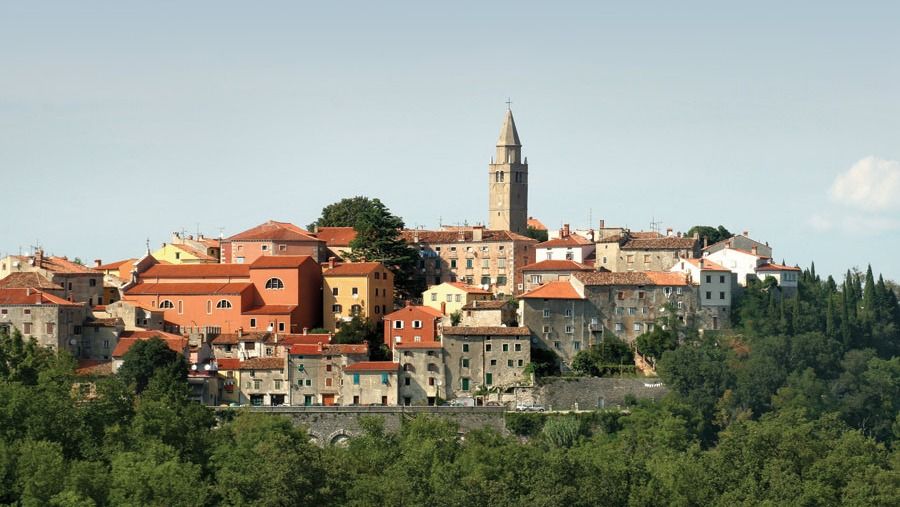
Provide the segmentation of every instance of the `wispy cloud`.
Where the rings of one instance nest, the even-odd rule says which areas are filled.
[[[845,172],[838,175],[831,186],[830,193],[832,199],[842,204],[871,212],[885,211],[891,209],[900,208],[900,162],[893,160],[886,160],[871,156],[860,160]]]

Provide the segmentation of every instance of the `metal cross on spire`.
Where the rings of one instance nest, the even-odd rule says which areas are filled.
[[[510,98],[508,97],[506,102],[508,110],[511,110],[511,106],[512,102]]]

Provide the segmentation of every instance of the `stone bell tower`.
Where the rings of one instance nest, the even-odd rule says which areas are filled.
[[[489,211],[488,228],[492,230],[506,230],[525,235],[527,230],[528,174],[527,158],[522,160],[522,148],[511,111],[507,109],[496,147],[496,153],[489,166]]]

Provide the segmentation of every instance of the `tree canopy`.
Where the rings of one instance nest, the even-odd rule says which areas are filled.
[[[695,233],[699,235],[701,243],[705,242],[710,245],[732,237],[734,235],[727,229],[721,225],[717,227],[700,225],[696,225],[688,229],[687,236],[692,238]]]

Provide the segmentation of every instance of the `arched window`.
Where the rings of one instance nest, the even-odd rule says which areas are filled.
[[[281,279],[274,277],[268,280],[265,285],[265,289],[283,289],[284,285]]]
[[[228,309],[232,308],[232,305],[230,301],[223,299],[219,301],[218,302],[216,306],[217,309]]]
[[[164,300],[160,302],[159,307],[161,309],[170,309],[174,308],[174,305],[172,301],[168,300]]]

